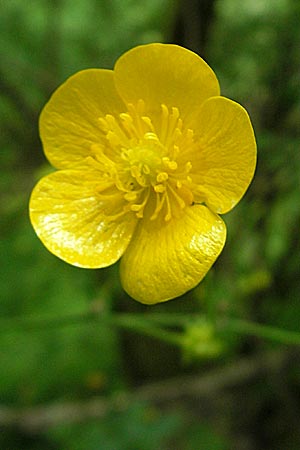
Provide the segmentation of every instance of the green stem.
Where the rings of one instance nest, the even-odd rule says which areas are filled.
[[[176,313],[172,312],[173,313],[147,313],[142,316],[140,315],[143,321],[152,322],[166,326],[175,326],[177,327],[184,326],[192,322],[197,321],[202,317],[197,314],[193,313],[189,314]],[[136,314],[124,313],[126,314],[122,314],[123,317],[130,320],[140,317]]]
[[[89,324],[93,322],[107,324],[134,332],[143,334],[163,341],[173,345],[182,346],[182,333],[168,330],[167,327],[184,327],[190,323],[197,321],[202,317],[197,314],[163,313],[136,314],[128,313],[104,314],[102,315],[93,311],[87,311],[85,312],[57,317],[53,316],[35,317],[18,317],[0,320],[0,331],[27,330],[47,330],[60,327]],[[300,345],[300,333],[239,319],[230,318],[225,321],[221,322],[217,326],[217,331],[224,333],[232,333],[242,335],[250,335],[288,345]]]
[[[106,314],[101,315],[92,311],[85,312],[57,317],[56,316],[32,317],[18,317],[0,320],[0,329],[9,331],[21,329],[27,331],[39,330],[48,331],[48,330],[67,326],[90,324],[92,322],[99,322],[149,336],[173,345],[181,345],[181,334],[169,331],[154,324],[146,318],[136,314]],[[170,321],[174,324],[175,320]]]
[[[289,345],[300,345],[300,332],[294,332],[274,327],[268,325],[260,324],[244,320],[236,319],[231,318],[224,324],[220,326],[220,330],[225,332],[256,336],[257,337],[270,340],[279,343]]]
[[[62,316],[43,316],[13,317],[0,319],[0,330],[7,330],[19,329],[30,330],[34,330],[54,328],[66,326],[70,326],[79,325],[92,322],[108,322],[112,321],[118,323],[124,327],[126,323],[131,324],[138,320],[140,325],[141,323],[148,325],[154,322],[161,325],[168,326],[182,326],[199,319],[198,314],[164,313],[152,313],[143,315],[139,314],[125,313],[112,313],[111,315],[106,313],[103,314],[92,311],[85,311],[85,312],[70,314]]]
[[[63,316],[36,316],[4,318],[0,319],[0,327],[1,331],[9,331],[21,329],[27,331],[41,330],[45,330],[67,326],[78,325],[88,323],[97,320],[97,317],[94,312],[89,311],[75,314],[70,314]]]
[[[182,340],[181,333],[177,333],[169,331],[164,328],[159,327],[146,320],[138,318],[133,315],[122,314],[123,315],[118,315],[110,317],[109,320],[111,324],[129,331],[141,333],[172,345],[178,346],[182,346]]]

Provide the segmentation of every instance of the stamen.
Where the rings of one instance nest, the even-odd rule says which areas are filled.
[[[189,141],[193,140],[194,135],[194,131],[191,129],[187,129],[186,136]]]
[[[102,131],[106,134],[109,130],[109,128],[107,122],[104,118],[98,118],[99,125]]]
[[[191,170],[192,168],[192,165],[190,161],[188,161],[185,165],[185,170],[188,174]]]
[[[115,185],[111,182],[105,185],[101,184],[100,184],[95,187],[95,190],[98,198],[107,198],[109,197],[110,199],[115,197],[119,197],[120,196],[120,192],[116,191],[117,190],[107,191],[110,189]]]
[[[113,115],[107,114],[104,120],[104,118],[99,118],[98,120],[103,132],[105,133],[108,140],[111,141],[111,146],[115,148],[114,139],[117,143],[117,145],[121,145],[124,147],[128,147],[129,142],[128,139],[128,134],[127,136],[125,132],[127,130],[122,129],[118,122],[117,121]],[[112,135],[116,135],[113,138]]]
[[[178,127],[176,127],[174,131],[173,138],[173,139],[175,142],[179,140],[181,137],[182,139],[182,134],[183,136],[181,129]]]
[[[147,181],[144,175],[142,175],[141,170],[141,168],[135,165],[130,168],[130,171],[132,175],[137,181],[141,186],[146,187],[147,185]]]
[[[125,210],[124,208],[122,212],[121,210],[121,212],[114,215],[110,215],[106,216],[106,219],[109,219],[111,221],[116,221],[114,220],[118,219],[123,216],[129,211]]]
[[[180,151],[179,146],[178,146],[174,144],[172,148],[171,146],[173,159],[176,159],[180,153]]]
[[[143,207],[142,206],[141,204],[132,204],[131,206],[131,210],[135,212],[141,211],[139,210]]]
[[[172,160],[170,161],[171,160],[167,157],[163,157],[162,160],[163,163],[166,168],[170,170],[174,171],[176,170],[178,166],[176,162]]]
[[[171,184],[169,184],[168,187],[170,191],[173,195],[181,209],[183,209],[186,205],[186,204],[182,197],[172,188]]]
[[[115,164],[108,156],[104,154],[104,150],[100,145],[96,144],[92,144],[90,148],[91,150],[92,156],[90,160],[93,164],[96,167],[102,171],[111,174],[115,172]]]
[[[162,112],[161,117],[161,134],[160,138],[162,143],[164,143],[166,140],[167,135],[168,131],[168,121],[169,113],[168,109],[166,105],[162,104],[161,107]]]
[[[142,169],[145,175],[149,175],[151,171],[150,172],[150,167],[146,164],[144,164],[143,169]]]
[[[161,184],[158,184],[153,187],[153,188],[156,193],[162,193],[166,191],[166,187],[165,186]]]
[[[168,180],[169,177],[167,173],[165,172],[161,172],[157,175],[156,179],[158,183],[164,182],[164,181]]]
[[[106,136],[111,146],[115,147],[120,145],[121,144],[120,137],[115,133],[110,130],[107,134]]]
[[[130,191],[132,192],[128,192],[124,194],[124,199],[130,202],[132,201],[136,201],[138,197],[138,193],[134,191]]]
[[[152,132],[146,132],[144,135],[144,139],[150,143],[155,145],[157,146],[161,146],[160,142],[156,134]]]
[[[156,219],[164,204],[166,195],[164,193],[161,198],[158,194],[156,197],[156,206],[154,212],[150,218],[151,221]]]
[[[179,112],[178,108],[174,107],[172,107],[172,112],[173,113],[169,114],[168,128],[168,131],[164,144],[168,147],[175,138],[175,130],[177,127],[179,133],[180,131],[180,129],[175,125],[178,125]]]
[[[166,199],[167,213],[164,218],[166,220],[164,221],[169,221],[171,218],[172,217],[171,210],[170,200],[168,195],[166,192]]]
[[[137,218],[142,218],[144,209],[148,201],[150,194],[150,190],[149,187],[144,198],[143,202],[140,204],[131,204],[130,209],[136,213]]]
[[[139,136],[142,136],[145,131],[145,125],[141,118],[144,116],[145,106],[143,99],[139,99],[137,103],[136,107],[132,104],[128,104],[128,111],[129,115],[133,118],[137,132],[138,132]]]
[[[127,132],[129,136],[133,136],[137,138],[139,138],[139,134],[135,126],[132,118],[130,114],[126,113],[121,113],[120,116],[122,123],[123,126]]]
[[[197,148],[199,145],[200,144],[195,144],[194,139],[194,131],[190,129],[187,129],[184,134],[181,140],[181,156],[188,152],[192,152],[194,149],[197,150]]]
[[[130,189],[127,188],[125,184],[120,178],[119,174],[117,174],[115,180],[115,184],[118,189],[122,192],[130,192]]]
[[[189,174],[193,166],[187,156],[195,147],[194,134],[191,129],[184,129],[183,123],[178,108],[161,105],[160,122],[158,128],[146,114],[144,101],[140,100],[134,105],[129,103],[128,111],[119,114],[116,118],[108,113],[104,118],[98,118],[99,126],[106,138],[106,143],[91,145],[91,158],[94,164],[109,183],[109,187],[115,186],[123,194],[124,204],[122,215],[132,210],[139,219],[143,217],[146,204],[151,196],[155,204],[150,220],[155,220],[161,213],[165,221],[169,221],[176,212],[185,208],[193,199],[193,193],[197,188]]]
[[[142,121],[147,125],[151,132],[155,132],[155,131],[154,127],[150,118],[146,116],[142,116],[144,117],[141,117]]]

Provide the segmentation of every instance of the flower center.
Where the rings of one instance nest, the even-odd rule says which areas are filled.
[[[193,137],[193,131],[189,129],[184,130],[178,109],[174,107],[169,110],[165,105],[161,105],[161,112],[154,117],[153,121],[145,114],[145,103],[141,99],[136,106],[128,105],[128,112],[120,114],[116,119],[112,114],[99,119],[100,127],[106,138],[108,144],[104,147],[98,146],[92,146],[95,159],[100,163],[108,177],[113,180],[117,188],[123,193],[126,204],[123,212],[134,211],[137,217],[141,218],[147,215],[152,221],[160,215],[167,221],[193,202],[191,171],[192,165],[188,158],[189,151],[194,144]]]

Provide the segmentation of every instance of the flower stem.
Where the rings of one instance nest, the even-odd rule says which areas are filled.
[[[19,329],[27,331],[40,330],[46,331],[55,328],[59,328],[67,326],[87,325],[93,322],[99,322],[146,335],[173,345],[182,346],[182,332],[169,331],[168,327],[176,327],[181,329],[187,325],[206,317],[198,314],[164,313],[135,314],[131,313],[100,314],[93,311],[86,311],[84,312],[71,314],[63,316],[36,316],[8,318],[0,320],[0,327],[1,331],[14,331]],[[250,335],[282,344],[289,345],[300,345],[300,332],[294,332],[271,326],[234,318],[229,318],[223,321],[217,322],[216,328],[216,332],[243,335]]]
[[[300,345],[300,333],[286,330],[279,328],[257,323],[239,319],[230,318],[226,323],[220,326],[220,331],[222,331],[230,333],[234,333],[242,335],[251,335],[260,338],[265,339],[282,344],[289,345]]]
[[[147,319],[145,320],[131,314],[130,314],[128,318],[127,314],[121,314],[108,318],[111,324],[129,331],[137,332],[157,339],[172,345],[181,346],[182,342],[181,333],[172,332],[164,328],[159,327],[148,321]]]

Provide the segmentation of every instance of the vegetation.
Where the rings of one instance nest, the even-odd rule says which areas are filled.
[[[0,448],[12,450],[203,450],[297,450],[300,446],[300,316],[299,235],[300,213],[299,203],[300,169],[299,135],[300,107],[299,73],[300,5],[297,0],[223,0],[202,2],[162,0],[31,0],[2,0],[0,20],[1,33],[0,48],[1,204],[0,377]],[[69,266],[46,251],[35,235],[28,218],[28,199],[35,181],[49,171],[38,136],[38,115],[52,91],[75,71],[90,67],[111,67],[120,54],[137,44],[157,41],[178,43],[197,52],[206,59],[219,78],[223,95],[239,102],[250,112],[258,143],[258,164],[255,178],[243,201],[224,218],[228,226],[228,239],[222,255],[201,284],[183,297],[152,307],[140,305],[128,297],[120,287],[116,266],[103,270],[84,270]]]

